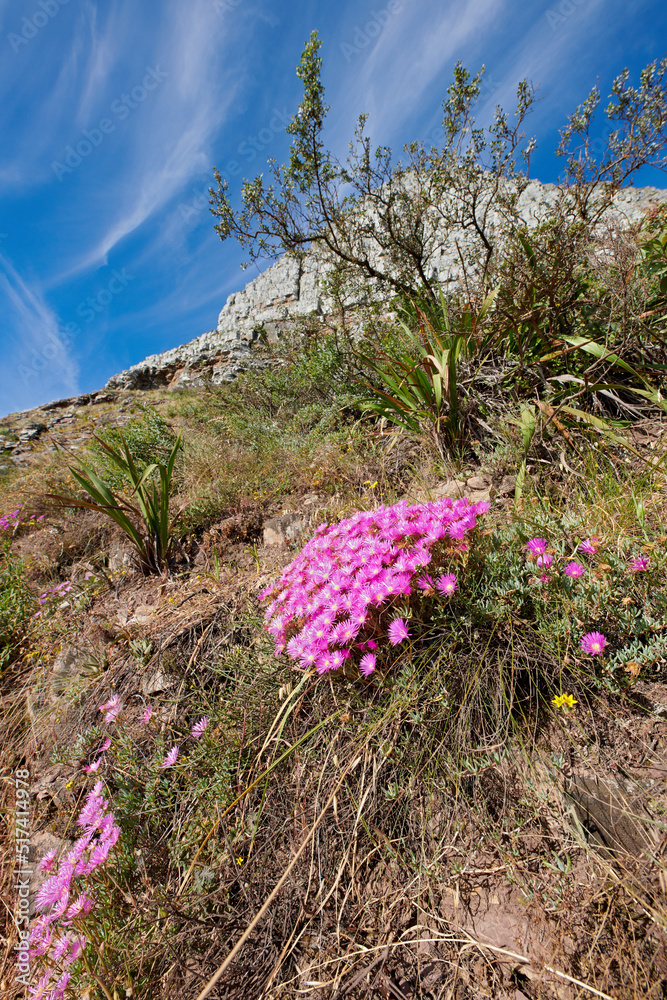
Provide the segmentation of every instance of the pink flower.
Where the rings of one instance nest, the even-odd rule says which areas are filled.
[[[342,650],[335,650],[331,655],[332,665],[332,669],[337,669],[341,666],[345,659],[345,657]]]
[[[42,917],[33,923],[30,933],[30,945],[29,958],[37,957],[46,953],[51,945],[53,938],[53,928],[46,922],[48,918]]]
[[[111,738],[108,737],[96,753],[100,755],[104,753],[108,750],[111,745]]]
[[[435,585],[432,577],[428,574],[424,574],[417,579],[417,586],[424,590],[433,589]]]
[[[529,540],[526,544],[526,549],[532,554],[537,555],[541,555],[545,552],[547,545],[547,540],[537,537]]]
[[[367,653],[362,658],[359,665],[360,672],[364,677],[368,677],[375,671],[376,661],[376,656],[371,653]]]
[[[546,568],[550,567],[553,561],[553,555],[549,553],[545,553],[538,556],[536,560],[536,565],[541,568]]]
[[[102,757],[98,756],[94,763],[83,766],[83,771],[88,774],[97,771],[100,766],[101,762],[101,758]]]
[[[593,656],[601,654],[608,642],[605,636],[599,632],[592,632],[584,635],[580,641],[580,645],[583,651]]]
[[[64,960],[64,964],[68,965],[77,960],[82,953],[86,945],[87,941],[83,935],[79,935],[72,940],[69,953]]]
[[[140,723],[147,723],[150,719],[152,714],[152,710],[151,706],[148,706],[142,715],[140,719]]]
[[[82,837],[78,838],[72,850],[68,852],[67,859],[78,861],[82,857],[83,853],[87,848],[94,835],[94,830],[89,829]]]
[[[177,758],[179,754],[179,746],[174,745],[164,760],[161,765],[162,768],[166,768],[171,766],[175,763]]]
[[[71,974],[69,972],[65,972],[54,986],[50,995],[50,1000],[62,1000],[66,988],[68,983],[71,978]]]
[[[57,851],[55,848],[46,853],[37,865],[37,870],[43,872],[51,872]]]
[[[576,562],[571,562],[564,567],[563,574],[571,578],[578,578],[582,576],[585,572],[584,567]]]
[[[103,843],[98,843],[91,853],[88,861],[89,869],[91,870],[105,862],[111,845],[108,841]]]
[[[632,573],[642,572],[647,570],[649,565],[649,559],[645,556],[641,556],[634,559],[629,563],[628,568]]]
[[[210,720],[206,717],[202,717],[198,723],[193,727],[191,734],[194,739],[199,739],[205,730],[208,726]]]
[[[305,651],[299,661],[301,665],[304,669],[309,669],[315,666],[318,656],[317,650],[310,649]]]
[[[319,655],[316,667],[318,674],[324,674],[334,669],[332,655],[328,652]]]
[[[53,943],[50,954],[50,958],[54,961],[57,961],[68,951],[70,943],[70,933],[65,933]]]
[[[47,995],[47,987],[51,980],[52,975],[51,970],[47,970],[34,987],[28,987],[29,992],[33,998],[33,1000],[42,1000],[48,996],[51,997],[51,991],[50,989]]]
[[[58,902],[67,897],[69,881],[65,873],[58,873],[45,881],[38,890],[35,896],[35,906],[37,910],[42,910],[49,906],[53,906]]]
[[[592,539],[581,542],[579,546],[579,551],[585,554],[589,555],[593,555],[597,553],[597,547],[592,543],[598,541],[597,537]]]
[[[540,583],[548,583],[550,582],[552,578],[549,574],[543,574],[538,578]]]
[[[409,636],[407,628],[407,624],[403,618],[396,618],[390,623],[388,631],[389,640],[392,645],[397,645]]]
[[[439,592],[444,596],[451,597],[458,588],[456,576],[455,574],[443,574],[438,579],[435,585]]]
[[[107,702],[99,707],[99,711],[105,712],[104,721],[108,723],[114,721],[120,709],[120,699],[118,693],[110,698]]]
[[[71,923],[72,920],[82,914],[87,914],[91,909],[93,904],[91,900],[83,894],[80,894],[78,898],[70,905],[65,915],[66,920],[62,921],[65,923]]]
[[[350,642],[354,639],[358,632],[360,627],[358,623],[354,622],[347,618],[336,627],[336,641],[343,643]]]
[[[287,649],[289,656],[298,659],[302,656],[306,648],[303,636],[299,635],[300,636],[294,636],[287,644]]]
[[[84,827],[89,826],[95,826],[104,811],[104,801],[101,795],[103,784],[100,780],[88,794],[86,801],[77,821],[77,825]]]

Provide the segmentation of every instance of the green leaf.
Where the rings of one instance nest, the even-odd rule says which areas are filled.
[[[589,338],[574,336],[563,336],[562,339],[571,345],[579,348],[599,358],[612,363],[622,368],[637,377],[640,381],[644,381],[638,373],[628,364],[622,359],[612,352],[608,351],[604,346],[597,343]]]

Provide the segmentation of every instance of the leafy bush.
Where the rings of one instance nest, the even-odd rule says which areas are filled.
[[[240,209],[233,210],[226,182],[215,168],[218,189],[210,200],[221,240],[234,236],[252,260],[287,253],[300,260],[308,250],[333,268],[338,302],[372,288],[438,304],[440,249],[451,245],[454,233],[466,231],[461,250],[464,285],[484,297],[491,287],[499,233],[492,220],[501,213],[508,229],[521,224],[517,209],[518,196],[526,185],[530,157],[537,143],[520,131],[537,98],[536,89],[525,80],[519,82],[513,119],[498,106],[490,124],[482,128],[474,115],[481,102],[484,67],[473,76],[458,62],[443,106],[442,149],[414,141],[403,146],[408,164],[395,160],[389,147],[378,146],[373,156],[364,113],[359,119],[345,164],[326,148],[323,135],[327,113],[321,76],[320,41],[315,30],[305,45],[297,73],[305,88],[302,103],[285,131],[292,137],[290,161],[283,165],[269,160],[269,184],[263,174],[242,184]],[[615,78],[605,116],[614,125],[597,161],[589,135],[601,101],[597,86],[562,128],[557,154],[565,158],[567,215],[589,232],[617,191],[645,164],[662,169],[667,163],[667,58],[648,65],[642,72],[638,89],[628,85],[627,69]]]

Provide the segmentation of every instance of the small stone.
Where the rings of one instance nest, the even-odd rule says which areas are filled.
[[[468,479],[466,484],[469,490],[480,491],[488,490],[491,484],[491,479],[487,476],[478,476],[476,477],[472,477]]]
[[[303,531],[306,525],[306,519],[293,512],[287,512],[264,523],[263,540],[265,545],[275,545],[283,547],[287,546],[289,542],[295,541]]]
[[[502,479],[497,489],[498,496],[506,496],[514,493],[516,485],[516,476],[512,475],[505,475]]]

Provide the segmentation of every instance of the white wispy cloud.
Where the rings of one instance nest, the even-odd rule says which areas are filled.
[[[0,253],[0,298],[7,327],[14,332],[4,342],[3,380],[0,386],[0,408],[5,412],[16,407],[20,401],[30,400],[33,405],[50,398],[77,393],[78,368],[60,331],[58,317],[46,302],[40,288],[24,279],[5,255]]]
[[[464,4],[452,0],[440,7],[431,6],[427,13],[420,4],[411,5],[404,1],[401,7],[384,25],[376,40],[350,59],[343,72],[343,81],[337,98],[343,105],[342,118],[348,121],[363,111],[369,114],[369,130],[378,141],[391,142],[392,136],[403,133],[405,124],[421,105],[432,106],[434,81],[446,70],[450,70],[458,59],[464,60],[484,46],[485,39],[492,39],[497,20],[507,10],[508,0],[472,0]],[[347,44],[353,44],[355,35],[351,33]]]
[[[101,221],[101,231],[54,281],[58,283],[84,270],[103,264],[119,242],[137,229],[171,200],[195,177],[210,169],[212,139],[220,130],[235,99],[237,85],[225,68],[223,23],[215,15],[212,4],[200,2],[186,9],[172,1],[163,12],[162,28],[153,48],[154,65],[167,77],[150,96],[151,108],[139,123],[128,120],[124,136],[124,152],[109,195],[108,209]],[[113,48],[113,39],[105,43],[108,49]]]
[[[79,38],[85,38],[84,56],[85,66],[81,71],[82,78],[76,114],[76,127],[82,129],[87,127],[97,112],[96,106],[101,94],[107,90],[110,73],[121,54],[121,46],[124,39],[131,37],[131,13],[126,4],[119,6],[113,5],[107,9],[107,24],[102,24],[97,5],[88,0],[82,6],[83,17],[80,23]]]

